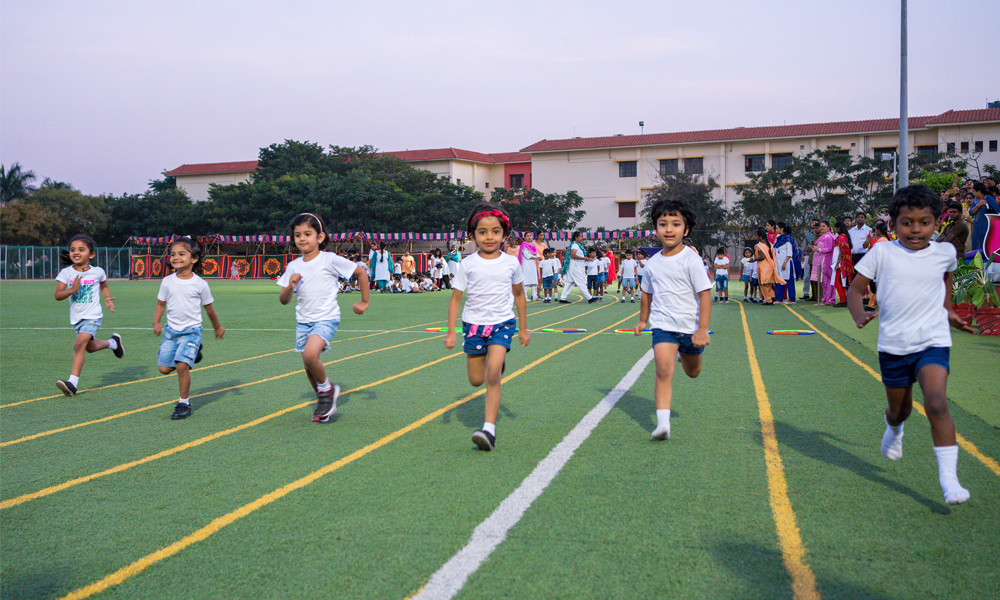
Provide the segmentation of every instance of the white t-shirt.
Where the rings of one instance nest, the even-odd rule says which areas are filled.
[[[696,252],[682,251],[672,256],[665,256],[660,252],[651,257],[647,262],[640,291],[652,294],[652,298],[649,327],[677,333],[692,334],[698,329],[699,305],[697,293],[711,289],[712,283],[708,277],[701,259]]]
[[[927,248],[916,251],[905,248],[897,241],[875,244],[855,268],[863,276],[878,281],[879,329],[877,350],[895,355],[908,355],[932,347],[950,347],[952,343],[947,311],[944,305],[946,294],[944,275],[957,269],[957,260],[953,245],[931,243]]]
[[[370,267],[368,263],[360,260],[355,263],[358,266],[362,267],[362,268],[366,274],[371,275],[370,271]]]
[[[206,281],[196,274],[192,274],[190,279],[181,279],[174,273],[162,279],[157,296],[158,300],[166,303],[167,326],[176,331],[181,331],[202,325],[202,306],[212,304],[214,300]]]
[[[645,267],[649,260],[647,257],[646,259],[638,260],[637,261],[636,276],[640,276],[644,275],[645,271]]]
[[[290,263],[276,285],[286,288],[292,275],[297,273],[302,276],[295,289],[297,295],[296,308],[296,321],[302,323],[311,323],[328,320],[339,321],[341,316],[337,298],[339,277],[350,278],[359,265],[331,252],[321,252],[307,263],[301,256]]]
[[[80,321],[102,319],[103,311],[100,295],[100,283],[108,280],[105,271],[99,267],[91,266],[84,272],[75,270],[72,265],[63,269],[57,274],[56,281],[64,283],[68,288],[72,287],[75,279],[80,276],[80,285],[79,290],[69,297],[70,307],[70,323],[74,325]]]
[[[869,226],[865,225],[860,228],[854,227],[848,228],[848,234],[851,246],[851,250],[853,254],[862,254],[867,253],[868,249],[864,248],[863,245],[872,230]]]
[[[634,259],[625,259],[621,261],[621,275],[622,279],[635,279],[637,265],[637,261]]]
[[[489,260],[482,258],[477,252],[464,258],[461,263],[461,268],[452,283],[453,288],[465,292],[466,300],[462,314],[462,320],[467,323],[479,325],[496,325],[515,318],[512,285],[523,283],[523,274],[516,257],[502,252],[498,258]]]
[[[727,256],[719,257],[717,255],[714,261],[714,265],[716,269],[716,276],[724,275],[728,278],[729,270],[730,260]]]
[[[609,270],[611,261],[606,255],[600,259],[600,273],[607,273]]]
[[[585,263],[586,268],[586,272],[587,276],[599,274],[600,270],[600,262],[597,258],[595,260]]]
[[[753,269],[753,263],[750,258],[746,257],[741,259],[742,269],[742,274],[747,275],[752,275]]]
[[[540,264],[541,267],[542,277],[553,277],[561,268],[561,262],[555,258],[542,260]]]
[[[751,264],[751,278],[754,279],[758,278],[758,262],[754,260]]]

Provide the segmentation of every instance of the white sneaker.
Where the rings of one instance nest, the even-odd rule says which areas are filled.
[[[665,426],[659,426],[653,431],[651,435],[652,439],[657,440],[668,440],[670,437],[670,429],[669,424]]]

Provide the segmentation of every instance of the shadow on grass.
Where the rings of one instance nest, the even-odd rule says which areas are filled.
[[[915,490],[883,476],[884,470],[837,446],[833,442],[847,443],[844,441],[824,431],[807,431],[777,420],[775,426],[778,443],[793,448],[801,454],[830,465],[848,470],[863,478],[888,488],[897,493],[907,496],[937,514],[949,514],[950,510],[944,505],[923,495]],[[759,433],[753,436],[758,444],[763,443]]]
[[[654,401],[650,394],[636,394],[628,391],[615,405],[615,409],[623,412],[631,418],[643,429],[650,432],[656,428],[656,409]],[[682,417],[682,412],[673,407],[671,410],[670,420],[672,422]],[[603,393],[605,395],[611,391],[609,390]]]
[[[442,423],[447,424],[451,423],[453,418],[468,428],[479,429],[482,425],[484,421],[484,397],[478,397],[470,400],[449,411],[445,412],[442,416]],[[505,419],[517,420],[517,414],[512,411],[501,401],[498,416],[498,425]]]
[[[136,365],[122,368],[103,374],[98,381],[93,384],[93,387],[100,387],[124,383],[129,383],[138,380],[157,376],[161,374],[153,367],[147,365],[145,366]]]
[[[60,580],[58,570],[53,569],[44,573],[33,576],[29,575],[22,577],[11,578],[5,577],[3,583],[3,598],[53,598],[65,594],[65,588],[67,584]]]
[[[776,549],[745,541],[732,538],[712,544],[710,549],[716,561],[731,574],[742,579],[745,584],[745,589],[731,596],[735,600],[743,600],[757,598],[769,600],[794,597],[790,577],[785,569],[780,552]],[[869,591],[841,580],[831,580],[817,575],[817,587],[822,597],[849,598],[853,600],[888,600],[887,596]],[[715,598],[722,598],[721,594]]]

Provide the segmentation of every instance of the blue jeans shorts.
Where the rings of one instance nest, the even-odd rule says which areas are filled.
[[[748,274],[743,274],[742,277],[742,281],[745,283],[750,283],[751,279],[751,276]]]
[[[472,355],[481,355],[487,353],[487,345],[498,345],[510,350],[512,338],[515,336],[516,322],[514,318],[498,325],[491,326],[473,325],[463,321],[463,334],[464,338],[463,349],[465,353]]]
[[[96,339],[96,335],[102,323],[102,319],[83,319],[73,325],[74,329],[77,334],[84,333],[90,334],[93,339]]]
[[[917,381],[917,374],[924,366],[933,365],[940,365],[950,372],[949,358],[951,349],[947,347],[931,347],[918,352],[900,356],[879,351],[879,361],[883,384],[888,388],[906,388]]]
[[[670,332],[658,329],[652,329],[652,343],[653,347],[660,343],[668,343],[678,345],[680,353],[691,355],[701,355],[705,350],[704,346],[700,348],[693,345],[691,339],[693,334],[685,334],[674,332]]]
[[[542,277],[542,289],[554,289],[555,276],[550,276],[548,277]]]
[[[296,327],[296,339],[295,350],[303,353],[308,339],[311,335],[317,335],[326,341],[326,345],[322,352],[326,351],[337,330],[339,325],[339,321],[328,320],[310,323],[303,323],[297,322]]]
[[[636,283],[635,279],[631,278],[623,278],[621,283],[622,287],[627,288],[636,288]]]
[[[177,362],[184,362],[193,368],[197,353],[202,341],[202,327],[198,326],[179,331],[173,329],[168,326],[163,329],[161,342],[159,347],[157,361],[158,366],[169,367],[175,367]]]
[[[597,287],[598,283],[598,275],[587,275],[587,285],[588,289],[593,289]]]
[[[724,290],[728,290],[728,282],[729,278],[728,275],[716,275],[716,290],[719,291]]]
[[[607,274],[605,271],[604,273],[600,273],[598,276],[598,283],[607,283]]]

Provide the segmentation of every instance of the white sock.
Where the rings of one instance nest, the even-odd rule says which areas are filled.
[[[881,451],[884,456],[891,460],[899,460],[902,456],[902,439],[904,435],[904,427],[905,423],[901,423],[897,426],[890,426],[886,418],[885,420],[887,427],[882,440],[881,447]]]
[[[178,401],[179,404],[189,405],[189,398],[180,398]]]
[[[957,470],[958,446],[949,446],[945,447],[934,447],[939,466],[939,481],[943,491],[946,504],[960,504],[970,499],[970,492],[961,486],[957,477]]]
[[[657,422],[657,426],[651,434],[654,439],[661,440],[669,439],[670,435],[670,424],[669,420],[670,416],[670,409],[656,409]]]
[[[109,344],[109,349],[113,351],[117,349],[118,348],[118,344],[116,340],[113,338],[111,338],[107,340]]]
[[[77,387],[79,380],[79,376],[74,375],[70,375],[67,381],[72,385],[75,387]]]
[[[328,391],[332,388],[332,384],[331,384],[328,379],[321,383],[317,385],[317,392],[324,392]]]
[[[495,436],[495,423],[485,422],[482,427],[482,431],[483,431]]]

